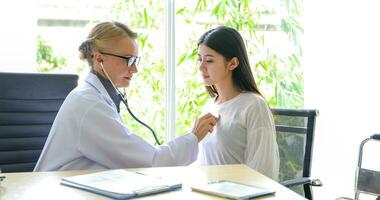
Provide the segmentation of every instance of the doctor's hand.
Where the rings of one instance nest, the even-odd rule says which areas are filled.
[[[208,132],[212,132],[215,125],[216,125],[217,119],[216,117],[209,113],[207,113],[207,114],[201,117],[197,118],[194,124],[192,131],[196,136],[199,142],[203,139]]]

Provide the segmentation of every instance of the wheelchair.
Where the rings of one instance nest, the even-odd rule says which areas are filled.
[[[378,171],[362,168],[363,148],[366,143],[371,140],[375,140],[380,141],[380,134],[375,134],[370,137],[362,141],[359,149],[359,153],[358,164],[356,169],[355,178],[355,200],[358,200],[361,193],[364,193],[377,196],[376,200],[380,200],[380,171]]]

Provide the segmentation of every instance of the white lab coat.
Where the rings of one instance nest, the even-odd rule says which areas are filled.
[[[196,160],[198,152],[198,144],[196,136],[192,133],[177,138],[165,145],[154,147],[143,139],[129,131],[123,123],[114,103],[95,74],[89,73],[83,84],[72,91],[67,97],[57,115],[34,171],[72,170],[91,169],[103,169],[148,167],[163,166],[188,165]]]

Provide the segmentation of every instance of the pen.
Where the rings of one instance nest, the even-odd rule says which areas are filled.
[[[160,179],[162,179],[162,177],[154,176],[143,173],[139,172],[134,172],[137,174],[141,175],[148,176]]]
[[[146,174],[139,172],[135,172],[136,174],[145,175],[146,177]]]

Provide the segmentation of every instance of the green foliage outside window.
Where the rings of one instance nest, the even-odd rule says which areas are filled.
[[[37,37],[37,60],[38,66],[37,71],[40,72],[49,72],[53,71],[62,70],[66,67],[66,60],[64,57],[55,55],[51,46],[39,35]]]

